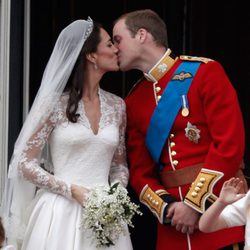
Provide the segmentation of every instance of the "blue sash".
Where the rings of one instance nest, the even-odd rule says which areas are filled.
[[[161,153],[167,139],[172,126],[175,119],[182,105],[182,96],[186,96],[191,85],[193,79],[200,65],[200,62],[182,62],[176,70],[171,80],[167,85],[164,91],[158,104],[153,113],[148,129],[146,139],[146,145],[154,161],[160,165],[160,171],[163,167],[160,163],[160,159]],[[183,75],[184,74],[183,78],[177,76]],[[189,77],[184,77],[187,73]]]

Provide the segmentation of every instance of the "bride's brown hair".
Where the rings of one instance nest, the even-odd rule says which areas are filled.
[[[84,73],[86,66],[86,55],[90,53],[96,52],[98,44],[101,42],[100,30],[102,26],[98,23],[94,22],[93,29],[93,30],[90,35],[85,42],[76,62],[73,69],[66,86],[64,90],[69,92],[69,97],[67,106],[66,111],[66,115],[69,121],[76,123],[79,115],[76,112],[78,108],[78,104],[82,96],[83,89],[83,85]]]

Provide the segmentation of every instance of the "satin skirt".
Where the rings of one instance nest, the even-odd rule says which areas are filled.
[[[84,211],[82,207],[74,200],[70,200],[62,196],[41,190],[37,195],[31,207],[27,211],[29,219],[27,228],[22,246],[22,250],[96,250],[95,244],[91,237],[91,232],[85,230],[80,226],[82,214]],[[106,248],[101,249],[114,250],[133,250],[129,232],[125,236],[121,235],[117,243],[113,246]]]

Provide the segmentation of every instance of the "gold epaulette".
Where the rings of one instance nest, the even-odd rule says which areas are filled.
[[[133,91],[137,85],[141,82],[143,82],[141,81],[145,78],[143,77],[142,77],[138,80],[137,81],[132,87],[128,93],[127,96],[129,96]]]
[[[164,218],[164,209],[167,205],[167,203],[163,201],[159,195],[161,195],[168,192],[161,191],[163,190],[158,190],[159,191],[157,194],[157,191],[155,192],[150,188],[147,186],[149,185],[145,185],[141,192],[140,197],[140,201],[149,208],[154,215],[158,218],[159,222],[163,224]]]
[[[184,203],[201,213],[205,212],[205,204],[207,200],[211,201],[213,202],[216,198],[216,197],[213,193],[213,188],[216,183],[222,178],[224,174],[221,172],[202,168],[200,172],[193,183],[192,184],[189,191],[186,196],[184,200]]]
[[[213,59],[202,57],[191,56],[185,55],[181,55],[180,58],[181,60],[188,61],[196,61],[204,63],[207,63],[211,61],[215,61]]]

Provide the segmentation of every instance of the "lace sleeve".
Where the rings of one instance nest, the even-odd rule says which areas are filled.
[[[57,122],[61,115],[56,112],[54,112],[48,119],[46,122],[42,123],[41,127],[31,137],[26,144],[26,148],[22,154],[21,160],[18,166],[18,171],[21,176],[28,181],[29,181],[38,187],[48,190],[54,193],[60,194],[66,197],[71,198],[71,185],[59,179],[46,171],[40,167],[40,157],[42,150],[50,135]]]
[[[112,162],[110,172],[110,182],[112,183],[118,181],[125,187],[127,186],[129,177],[129,173],[127,165],[126,156],[125,139],[126,119],[126,115],[125,104],[123,100],[122,99],[121,106],[121,111],[120,109],[121,115],[121,123],[119,127],[119,144],[115,152]]]

